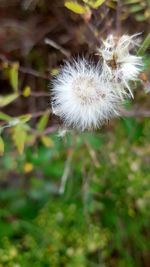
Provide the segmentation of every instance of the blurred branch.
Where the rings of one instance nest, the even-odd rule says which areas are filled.
[[[51,95],[49,93],[43,92],[31,92],[29,96],[38,97],[48,97]]]
[[[116,18],[116,28],[118,36],[121,34],[121,1],[119,0],[117,2]]]
[[[51,126],[47,128],[41,132],[37,133],[37,137],[38,137],[49,134],[55,132],[59,129],[60,125],[56,124],[57,125]],[[33,130],[36,132],[37,132],[37,130]]]
[[[124,109],[121,109],[120,112],[121,116],[124,117],[150,117],[150,110],[132,110],[128,111]],[[27,113],[20,116],[24,117],[23,116],[31,115],[31,119],[33,118],[37,118],[45,114],[46,113],[50,113],[51,111],[51,109],[49,108],[47,109],[42,111],[38,111],[34,113]],[[56,125],[54,126],[53,126],[49,128],[45,129],[46,130],[42,133],[47,134],[57,130],[62,126],[60,125]],[[18,118],[16,117],[12,117],[12,119],[13,121],[17,119],[19,118],[19,115]],[[6,122],[2,122],[0,125],[1,126],[3,126],[5,123]],[[93,154],[90,155],[93,157]],[[36,131],[35,129],[34,131]]]
[[[59,189],[59,193],[62,194],[65,192],[66,183],[68,179],[70,171],[72,158],[73,154],[73,148],[69,153],[69,154],[65,163],[65,166],[63,174],[61,178],[61,184]]]
[[[54,48],[58,50],[67,57],[69,58],[71,55],[71,53],[67,50],[63,48],[63,47],[52,40],[48,38],[45,38],[44,41],[44,43],[49,45]]]
[[[124,109],[121,109],[120,112],[121,116],[130,117],[150,117],[150,110],[137,110],[135,109],[128,111]],[[49,107],[48,109],[41,111],[36,112],[31,114],[32,118],[36,118],[41,116],[47,112],[50,112],[51,110]],[[28,114],[23,114],[24,116]]]
[[[121,113],[121,115],[127,117],[150,117],[150,110],[129,110],[131,111],[123,110],[122,108]]]
[[[31,114],[32,118],[36,118],[41,116],[46,113],[50,113],[50,109],[46,109],[46,110],[36,112]],[[26,114],[25,113],[25,115],[26,115]]]
[[[39,73],[39,72],[33,69],[24,67],[23,66],[19,66],[19,71],[22,73],[31,75],[36,77],[41,78],[45,80],[49,80],[49,77],[47,75]],[[0,54],[0,60],[6,63],[11,66],[14,65],[14,62],[7,59],[4,55]]]
[[[85,23],[87,27],[90,32],[90,34],[91,32],[94,39],[96,45],[99,45],[100,44],[100,40],[96,34],[96,29],[94,29],[94,27],[90,22],[86,21],[85,22]]]
[[[96,155],[95,151],[92,147],[89,142],[88,143],[86,139],[85,142],[85,144],[89,152],[89,154],[93,163],[95,166],[95,167],[99,167],[99,162]]]

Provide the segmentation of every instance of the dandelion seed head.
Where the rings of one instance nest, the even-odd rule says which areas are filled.
[[[138,34],[132,36],[124,35],[119,38],[112,35],[108,36],[99,50],[102,60],[96,65],[84,59],[79,59],[70,63],[67,62],[53,82],[52,97],[52,111],[63,120],[66,127],[73,127],[81,130],[97,128],[110,119],[119,115],[120,106],[121,106],[126,98],[133,97],[133,93],[130,86],[130,81],[136,81],[143,67],[142,58],[134,54],[132,49],[133,49],[139,44],[136,38]]]
[[[97,128],[107,120],[114,116],[118,115],[118,108],[120,103],[120,99],[114,87],[109,81],[104,81],[101,77],[101,69],[99,65],[95,66],[91,63],[84,60],[73,61],[75,62],[73,64],[67,63],[60,73],[56,78],[53,85],[52,96],[52,104],[53,112],[57,115],[64,121],[67,126],[72,126],[78,129],[82,130],[94,128]]]

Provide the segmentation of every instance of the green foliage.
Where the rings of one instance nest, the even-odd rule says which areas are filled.
[[[40,131],[43,131],[47,125],[49,118],[49,111],[46,111],[41,117],[37,125],[37,129]]]
[[[0,156],[2,156],[4,152],[4,142],[1,136],[0,137]]]
[[[92,8],[96,9],[102,5],[106,0],[82,0],[82,1]]]
[[[46,266],[86,267],[105,266],[113,266],[114,262],[117,267],[142,267],[141,255],[145,255],[149,246],[148,234],[149,230],[149,205],[150,193],[148,185],[150,181],[150,169],[148,161],[150,148],[149,143],[149,134],[150,126],[148,118],[141,123],[134,119],[126,119],[117,123],[113,132],[94,133],[83,133],[77,136],[69,134],[63,140],[54,135],[49,136],[53,143],[52,147],[48,149],[41,144],[33,148],[27,147],[24,155],[14,158],[7,152],[1,162],[1,173],[4,174],[6,169],[11,173],[17,170],[17,186],[11,185],[1,192],[0,199],[0,230],[0,262],[1,266],[18,266],[22,267],[31,266],[41,267]],[[65,168],[65,162],[70,154],[69,150],[73,150],[72,157],[68,167],[70,169],[64,194],[59,194],[61,178]],[[28,180],[28,184],[24,189],[24,180],[20,179],[23,174]],[[1,175],[1,183],[4,183],[5,175]],[[5,150],[8,151],[10,145],[7,141]]]
[[[8,121],[9,122],[12,118],[8,115],[2,112],[0,112],[0,120]]]
[[[147,36],[139,49],[138,54],[142,56],[144,56],[144,55],[146,51],[150,46],[150,32]]]
[[[77,14],[83,14],[87,13],[90,9],[91,8],[96,9],[102,5],[105,1],[106,0],[82,0],[83,3],[81,4],[77,2],[73,1],[66,1],[65,3],[65,7]]]
[[[122,8],[122,11],[120,15],[120,19],[122,20],[127,19],[128,16],[131,16],[135,18],[135,20],[139,22],[143,21],[149,21],[150,17],[150,4],[149,0],[123,0],[125,1],[120,1],[120,4]],[[118,0],[108,0],[107,2],[106,0],[106,5],[111,8],[115,10],[117,9]]]
[[[5,96],[0,96],[0,106],[1,108],[6,106],[11,103],[18,98],[19,95],[16,93],[12,93],[12,94]]]
[[[65,4],[66,9],[67,8],[75,13],[79,14],[83,14],[87,12],[87,8],[76,2],[70,1],[66,1]]]
[[[17,125],[13,127],[13,140],[17,148],[19,153],[22,154],[24,149],[24,145],[26,140],[26,130],[25,126],[21,124],[17,124]]]
[[[19,90],[18,89],[18,74],[19,64],[18,63],[14,63],[10,68],[9,73],[10,79],[10,83],[12,87],[14,90],[15,91]]]

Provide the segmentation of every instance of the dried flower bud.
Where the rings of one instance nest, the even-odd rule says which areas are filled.
[[[134,39],[140,34],[136,34],[132,36],[124,35],[119,38],[115,37],[112,35],[108,36],[108,38],[103,42],[103,46],[99,49],[98,50],[100,54],[103,59],[103,67],[102,65],[104,79],[106,77],[108,77],[109,81],[111,79],[113,83],[117,83],[115,84],[120,87],[120,94],[124,96],[125,95],[129,96],[129,93],[133,98],[133,94],[129,84],[130,81],[134,81],[138,79],[138,77],[143,65],[141,57],[131,54],[131,49],[138,45],[138,40]]]

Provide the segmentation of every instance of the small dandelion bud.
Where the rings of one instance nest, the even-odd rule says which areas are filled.
[[[115,37],[112,35],[108,36],[108,38],[103,42],[103,46],[99,49],[100,54],[103,59],[103,75],[108,77],[120,87],[120,94],[125,95],[131,95],[133,98],[133,94],[129,84],[130,81],[136,81],[138,78],[140,72],[141,72],[143,64],[142,62],[142,58],[138,56],[131,54],[131,49],[138,45],[138,40],[135,41],[135,37],[140,34],[136,34],[131,36],[125,35],[124,35],[119,38]]]
[[[120,98],[116,92],[115,88],[111,82],[103,80],[101,76],[101,69],[99,65],[95,66],[83,59],[74,62],[73,64],[67,63],[66,64],[59,75],[55,79],[53,83],[52,96],[52,107],[53,113],[59,116],[64,122],[68,126],[74,127],[80,130],[90,129],[97,128],[106,121],[115,116],[118,115],[118,112],[120,104]]]

